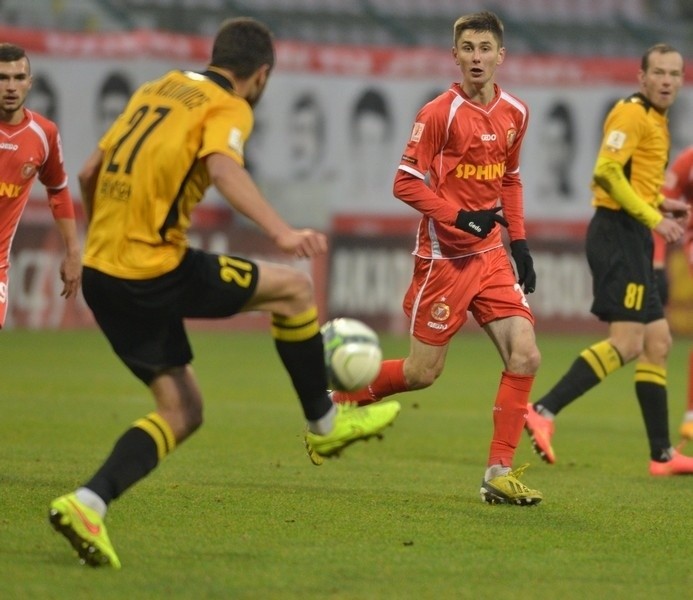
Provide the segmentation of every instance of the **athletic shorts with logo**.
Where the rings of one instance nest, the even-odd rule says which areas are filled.
[[[418,340],[431,345],[445,345],[464,324],[470,312],[479,325],[483,326],[494,320],[514,316],[524,317],[534,324],[534,318],[525,296],[516,279],[514,270],[503,246],[484,252],[457,259],[431,259],[416,257],[412,281],[403,301],[404,312],[411,320],[411,333]]]
[[[586,239],[586,253],[593,280],[593,300],[591,312],[601,320],[609,323],[619,321],[647,323],[664,318],[664,312],[653,268],[653,242],[651,230],[623,211],[598,207],[589,224]]]
[[[88,267],[83,270],[83,294],[99,325],[111,344],[114,351],[132,372],[147,385],[156,375],[167,369],[190,363],[193,355],[184,324],[184,318],[226,318],[238,313],[253,295],[258,279],[258,266],[245,258],[213,254],[189,248],[178,268],[155,279],[133,280],[117,278]]]

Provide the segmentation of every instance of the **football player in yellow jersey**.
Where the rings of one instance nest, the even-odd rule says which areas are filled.
[[[283,265],[190,249],[185,238],[192,212],[209,186],[213,184],[234,208],[258,225],[284,253],[307,259],[326,252],[325,234],[308,229],[295,229],[286,224],[258,190],[244,166],[243,149],[253,125],[253,106],[260,99],[275,61],[272,35],[263,24],[248,17],[226,20],[215,37],[210,65],[203,73],[173,71],[140,86],[78,174],[89,224],[84,256],[84,297],[117,356],[151,390],[157,409],[139,419],[117,440],[111,454],[94,475],[74,492],[55,499],[50,506],[49,519],[54,528],[65,536],[86,565],[121,567],[103,522],[108,504],[141,479],[202,424],[203,398],[191,365],[192,353],[184,325],[184,318],[225,318],[244,311],[269,311],[276,349],[299,397],[307,424],[305,443],[310,458],[316,465],[353,442],[378,434],[395,419],[400,407],[397,401],[365,409],[333,405],[328,393],[322,340],[312,282],[303,271]]]
[[[586,240],[586,252],[593,279],[593,314],[609,325],[608,338],[583,350],[567,372],[551,390],[529,408],[526,427],[535,449],[546,462],[554,463],[556,459],[551,443],[555,417],[560,411],[626,363],[635,361],[635,390],[644,421],[650,449],[649,472],[653,477],[693,473],[693,458],[680,454],[671,445],[668,422],[667,378],[666,363],[672,341],[653,269],[653,230],[670,243],[682,238],[688,207],[684,201],[664,198],[661,192],[670,146],[667,113],[682,86],[684,66],[681,54],[668,44],[657,44],[647,50],[642,59],[639,74],[640,92],[617,102],[605,119],[602,141],[593,174],[593,204],[596,210],[589,224]]]

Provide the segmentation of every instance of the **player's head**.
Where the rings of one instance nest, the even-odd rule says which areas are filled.
[[[659,43],[649,48],[643,55],[639,72],[640,91],[658,111],[665,112],[674,102],[679,91],[683,84],[683,77],[684,65],[682,55],[673,47],[664,43]]]
[[[504,27],[498,16],[489,11],[484,11],[461,16],[457,19],[454,25],[453,31],[454,39],[453,37],[454,46],[457,46],[459,40],[466,31],[470,31],[479,33],[488,32],[494,37],[499,48],[503,47],[503,39]]]
[[[0,43],[0,119],[7,121],[19,118],[23,106],[32,83],[30,62],[23,48],[10,43]]]
[[[26,63],[27,71],[30,75],[31,68],[30,67],[30,62],[25,50],[21,47],[10,43],[0,43],[0,62],[4,63],[22,61],[23,59]]]
[[[270,72],[275,65],[275,54],[272,33],[264,24],[254,19],[245,17],[227,19],[223,22],[214,40],[210,66],[228,70],[239,80],[251,82],[250,90],[246,96],[246,100],[253,106],[257,103],[263,92]]]
[[[460,66],[464,84],[477,87],[481,87],[492,81],[496,67],[502,63],[505,53],[503,45],[503,24],[493,12],[485,11],[463,16],[457,19],[454,25],[453,32],[454,45],[452,49],[452,53],[456,63]]]

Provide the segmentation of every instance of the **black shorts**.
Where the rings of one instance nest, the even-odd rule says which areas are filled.
[[[163,370],[190,363],[193,355],[184,324],[184,318],[224,318],[238,313],[254,293],[258,279],[258,266],[246,259],[221,255],[190,249],[176,269],[160,277],[146,280],[131,280],[114,277],[89,267],[83,269],[83,294],[99,325],[116,353],[132,372],[147,385]]]
[[[653,269],[653,242],[651,230],[623,211],[597,208],[587,230],[586,245],[587,258],[593,279],[593,301],[591,312],[601,320],[610,323],[618,321],[638,322],[646,324],[665,317]]]

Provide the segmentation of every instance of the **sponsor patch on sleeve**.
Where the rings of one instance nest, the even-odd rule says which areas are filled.
[[[235,151],[243,157],[243,148],[244,148],[242,131],[237,128],[232,128],[229,134],[228,140],[228,144],[231,149]]]
[[[420,140],[425,127],[424,123],[419,122],[415,122],[412,131],[410,139],[411,142],[418,143]]]
[[[618,150],[622,149],[625,143],[627,137],[625,133],[617,130],[612,130],[614,131],[610,131],[606,137],[605,143],[606,147],[612,150]]]
[[[416,165],[417,163],[417,159],[413,157],[407,155],[403,155],[401,159],[402,162],[411,163],[409,164]]]

